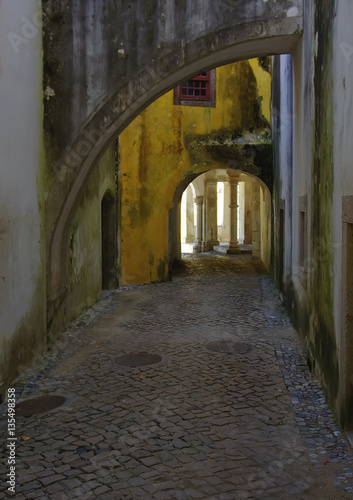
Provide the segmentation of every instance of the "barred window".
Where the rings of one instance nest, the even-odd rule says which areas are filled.
[[[174,89],[174,104],[181,105],[211,106],[215,106],[215,70],[209,70],[198,75],[184,82]]]

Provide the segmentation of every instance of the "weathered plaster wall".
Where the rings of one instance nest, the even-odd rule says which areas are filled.
[[[305,35],[294,56],[294,79],[295,83],[294,108],[294,149],[292,193],[292,279],[294,296],[292,302],[293,318],[305,341],[309,362],[321,380],[330,401],[334,406],[337,395],[339,379],[337,341],[334,323],[333,293],[334,289],[333,260],[333,138],[334,134],[333,119],[333,36],[335,7],[333,2],[307,2],[305,14]],[[307,197],[306,218],[307,218],[306,241],[307,248],[304,268],[299,264],[300,241],[300,213],[304,197]]]
[[[216,107],[173,106],[173,93],[169,92],[150,105],[121,135],[122,228],[121,235],[122,283],[139,283],[167,279],[169,275],[168,223],[168,212],[172,209],[175,190],[181,181],[210,169],[227,168],[231,167],[246,170],[246,164],[228,157],[233,143],[226,146],[224,139],[235,134],[239,141],[245,140],[242,135],[252,129],[260,132],[268,128],[270,97],[270,77],[267,68],[262,68],[257,60],[234,63],[216,69]],[[228,149],[228,154],[223,156],[217,148]]]
[[[68,272],[69,280],[67,299],[61,308],[62,314],[56,317],[57,325],[51,325],[51,328],[63,328],[68,322],[76,317],[83,311],[90,307],[101,298],[102,288],[102,239],[101,216],[101,203],[104,195],[108,190],[115,198],[118,204],[116,189],[116,175],[118,166],[116,162],[116,145],[114,142],[98,162],[96,167],[92,172],[84,193],[77,210],[70,234],[69,245],[69,268]]]
[[[353,210],[343,210],[344,200],[353,195],[353,170],[352,166],[353,150],[353,123],[352,119],[353,105],[353,34],[350,21],[353,17],[353,6],[351,1],[336,1],[335,10],[336,15],[333,33],[332,53],[333,61],[333,132],[333,163],[334,167],[333,190],[333,246],[332,244],[334,285],[333,294],[334,320],[337,342],[339,350],[340,374],[340,383],[337,410],[341,425],[352,430],[353,426],[353,339],[352,316],[352,303],[349,299],[352,295],[352,281],[347,283],[347,276],[352,276],[351,272],[353,259],[351,248],[347,250],[347,229],[348,223],[352,229],[353,217]]]
[[[272,104],[272,127],[274,140],[273,144],[274,160],[274,180],[272,204],[274,217],[273,223],[274,227],[273,233],[272,274],[279,289],[284,292],[284,298],[290,309],[291,307],[292,248],[294,243],[292,236],[292,183],[297,181],[292,179],[293,147],[293,121],[294,117],[293,104],[293,68],[291,55],[282,55],[273,57]],[[280,210],[283,210],[283,237],[285,244],[284,253],[280,247]]]
[[[282,56],[274,62],[274,85],[280,78],[283,84],[275,88],[274,111],[275,151],[275,173],[274,200],[275,227],[278,227],[279,200],[284,200],[286,213],[285,226],[286,237],[285,250],[285,259],[291,258],[291,282],[285,286],[285,302],[304,341],[309,364],[320,379],[331,405],[337,412],[341,425],[353,427],[353,406],[347,401],[353,397],[352,383],[349,378],[352,374],[351,366],[352,360],[347,357],[346,352],[352,353],[351,332],[347,334],[343,310],[346,298],[342,285],[346,274],[347,256],[342,246],[344,225],[342,209],[343,197],[353,195],[353,172],[351,167],[352,149],[352,71],[353,42],[350,26],[347,20],[353,15],[351,2],[344,0],[338,2],[326,1],[305,2],[304,23],[304,36],[293,55],[294,95],[293,120],[293,148],[290,127],[286,130],[284,120],[288,113],[291,122],[290,85],[291,74],[289,56]],[[300,211],[306,213],[307,225],[305,239],[307,248],[304,265],[300,265],[299,258],[302,237],[300,233]],[[274,235],[275,246],[278,253],[278,238]],[[286,263],[285,280],[288,276],[288,268]],[[293,164],[289,161],[293,150]]]
[[[331,402],[337,397],[339,378],[337,340],[334,325],[333,291],[334,287],[332,246],[333,242],[333,167],[334,108],[333,95],[333,36],[335,9],[335,2],[327,1],[316,3],[313,18],[313,26],[315,30],[316,52],[314,59],[314,73],[313,77],[314,91],[313,105],[314,109],[314,131],[313,154],[311,173],[311,184],[314,189],[311,198],[310,228],[311,232],[310,243],[311,271],[309,276],[313,307],[310,313],[310,342],[309,346],[319,366],[315,367],[321,377]]]
[[[38,2],[34,0],[1,0],[0,5],[0,99],[1,103],[0,124],[0,170],[1,174],[0,189],[0,300],[1,304],[0,333],[0,394],[13,379],[38,356],[42,353],[46,345],[45,301],[46,297],[44,251],[44,204],[42,122],[42,49],[40,28],[32,24],[38,20]]]

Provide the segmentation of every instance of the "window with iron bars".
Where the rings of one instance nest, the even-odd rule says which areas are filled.
[[[215,106],[215,70],[209,70],[198,75],[184,82],[174,89],[174,104],[179,105],[209,106]]]

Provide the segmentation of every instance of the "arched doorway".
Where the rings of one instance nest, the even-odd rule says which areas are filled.
[[[169,215],[169,252],[171,265],[181,259],[181,253],[198,253],[213,250],[223,253],[252,253],[253,256],[261,259],[268,270],[270,269],[271,249],[271,194],[269,189],[263,181],[257,177],[241,170],[214,169],[196,176],[191,177],[181,182],[175,192],[172,209]],[[184,252],[182,235],[185,231],[184,226],[188,216],[182,212],[187,210],[188,203],[183,207],[182,200],[183,194],[189,190],[193,185],[194,199],[188,201],[194,203],[193,211],[195,240],[193,245],[189,243],[188,251]],[[233,194],[231,194],[231,184],[233,184]]]
[[[111,290],[117,287],[117,278],[116,265],[117,261],[116,240],[116,214],[115,199],[111,192],[107,191],[102,199],[101,206],[101,226],[102,248],[102,290]]]

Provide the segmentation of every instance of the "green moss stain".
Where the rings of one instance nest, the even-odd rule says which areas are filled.
[[[339,375],[338,370],[337,348],[335,340],[333,293],[333,258],[332,246],[333,181],[333,134],[334,126],[333,119],[332,28],[334,17],[334,3],[330,0],[316,1],[315,18],[315,30],[317,38],[318,49],[314,64],[315,74],[314,78],[315,96],[314,145],[312,167],[312,194],[311,205],[312,209],[311,228],[311,251],[312,263],[310,277],[310,289],[312,293],[312,305],[310,313],[311,338],[315,361],[330,402],[334,401],[338,392]]]
[[[0,381],[2,384],[0,390],[3,396],[5,391],[23,371],[32,365],[45,352],[47,344],[46,333],[45,306],[45,295],[43,294],[45,274],[39,273],[33,296],[33,303],[29,311],[22,319],[19,323],[16,330],[12,336],[8,338],[2,338],[0,346]]]
[[[101,297],[102,279],[102,242],[101,219],[101,202],[104,195],[107,191],[115,194],[115,166],[114,147],[112,146],[107,151],[92,171],[75,216],[71,230],[68,245],[69,262],[68,293],[56,314],[64,324],[70,321],[97,301]]]
[[[128,216],[129,220],[128,222],[131,228],[133,229],[137,227],[138,226],[139,218],[139,208],[137,204],[134,204],[128,208]],[[126,200],[127,205],[128,204],[128,200]]]
[[[188,136],[185,141],[190,158],[190,162],[204,170],[206,165],[210,168],[214,168],[215,163],[217,168],[235,168],[241,171],[258,177],[263,180],[271,192],[273,185],[273,158],[272,137],[269,129],[261,129],[256,131],[251,132],[247,130],[231,132],[225,131],[221,133],[210,134],[206,136]],[[194,171],[199,171],[196,167]]]
[[[162,259],[161,258],[158,260],[157,271],[158,278],[160,281],[164,281],[168,279],[169,277],[168,262],[168,258],[167,256]]]
[[[18,320],[16,330],[9,336],[4,336],[10,332],[4,332],[0,342],[0,399],[2,399],[6,390],[22,372],[33,364],[37,359],[41,357],[47,346],[46,321],[46,271],[45,248],[45,199],[47,167],[42,125],[43,114],[42,83],[40,78],[37,90],[37,101],[39,107],[37,115],[39,119],[34,121],[38,126],[37,136],[40,146],[38,158],[37,182],[38,202],[38,223],[40,227],[39,258],[36,264],[36,277],[32,292],[32,301],[23,317]]]
[[[76,234],[78,225],[78,221],[75,221],[72,227],[72,228],[69,241],[69,275],[71,276],[73,272],[74,268],[74,256],[75,246]]]
[[[269,56],[259,57],[258,60],[260,65],[264,70],[265,71],[269,73],[271,72],[271,59]]]
[[[237,122],[239,127],[238,131],[256,129],[267,126],[262,117],[261,108],[258,99],[258,83],[250,64],[248,61],[238,62],[237,71],[233,74],[229,72],[227,76],[227,80],[222,87],[222,94],[221,98],[227,103],[228,102],[234,110],[237,110],[238,117]],[[236,93],[233,89],[237,89]]]

